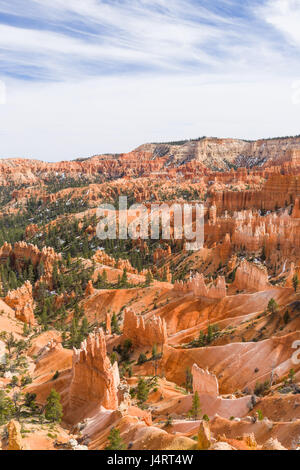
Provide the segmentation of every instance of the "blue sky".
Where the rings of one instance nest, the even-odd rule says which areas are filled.
[[[224,137],[257,138],[278,135],[299,134],[300,88],[300,0],[110,0],[0,0],[0,157],[30,157],[53,161],[108,152],[126,152],[145,142],[170,140],[208,135]]]

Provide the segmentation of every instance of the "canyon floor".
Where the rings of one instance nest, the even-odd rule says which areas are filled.
[[[290,137],[249,142],[230,139],[203,138],[191,141],[144,145],[127,154],[94,156],[69,162],[49,163],[23,159],[2,159],[0,164],[0,447],[4,450],[285,450],[300,448],[300,152],[300,137]],[[129,203],[144,204],[147,212],[152,204],[204,205],[204,244],[195,251],[187,250],[187,240],[175,238],[175,226],[171,227],[170,239],[100,239],[96,233],[100,219],[97,208],[104,203],[115,207],[119,218],[119,196],[127,196]]]

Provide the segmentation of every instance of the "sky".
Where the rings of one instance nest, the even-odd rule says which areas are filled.
[[[33,158],[48,161],[68,160],[97,154],[127,152],[144,143],[170,141],[203,136],[228,137],[252,139],[300,134],[300,0],[23,0],[0,0],[0,158]]]

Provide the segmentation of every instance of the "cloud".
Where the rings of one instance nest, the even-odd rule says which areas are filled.
[[[292,101],[292,82],[300,79],[298,30],[295,23],[299,22],[299,0],[282,0],[241,2],[236,0],[112,0],[0,0],[0,77],[6,85],[6,104],[0,105],[0,156],[31,156],[51,161],[86,156],[97,153],[128,151],[146,141],[174,140],[205,135],[251,138],[299,133],[297,126],[299,109]]]
[[[183,63],[201,63],[212,65],[216,62],[211,54],[206,53],[204,45],[211,40],[221,40],[222,33],[216,25],[200,23],[201,18],[212,21],[225,21],[206,10],[196,8],[191,0],[174,1],[171,8],[166,1],[158,0],[154,2],[140,1],[107,2],[91,0],[80,1],[42,0],[29,0],[31,21],[40,19],[40,30],[34,22],[34,28],[25,27],[22,23],[28,15],[22,2],[16,13],[6,1],[0,7],[0,12],[13,14],[18,17],[18,25],[8,24],[1,26],[0,33],[0,48],[12,57],[20,51],[32,52],[34,59],[49,70],[49,77],[55,76],[55,72],[47,64],[47,56],[51,58],[55,53],[59,65],[64,65],[64,74],[59,66],[56,72],[57,79],[63,79],[74,74],[74,67],[70,66],[71,58],[77,63],[81,60],[90,61],[90,70],[97,68],[99,74],[103,74],[106,62],[119,64],[116,68],[118,73],[121,65],[125,63],[148,69],[149,67],[166,70],[179,70]],[[104,64],[92,62],[104,60]],[[79,66],[79,75],[83,75]],[[78,33],[75,39],[73,32]]]
[[[220,2],[212,2],[189,0],[173,0],[169,2],[162,0],[123,0],[108,2],[100,0],[30,0],[26,2],[18,0],[11,2],[3,0],[0,5],[0,12],[9,16],[6,23],[0,26],[0,50],[8,63],[16,60],[21,67],[20,51],[23,53],[23,66],[28,76],[34,80],[37,67],[44,70],[44,79],[55,80],[66,80],[79,79],[95,76],[132,71],[166,73],[180,73],[188,71],[201,73],[209,71],[220,73],[227,67],[244,70],[246,61],[250,71],[253,66],[268,67],[268,57],[273,57],[276,49],[270,38],[264,36],[255,19],[248,15],[239,2],[224,0]],[[287,62],[283,54],[281,60]],[[2,68],[4,75],[7,69]]]
[[[276,28],[280,32],[284,35],[284,36],[293,46],[300,47],[300,0],[268,0],[265,5],[264,5],[257,10],[263,15],[265,21]]]

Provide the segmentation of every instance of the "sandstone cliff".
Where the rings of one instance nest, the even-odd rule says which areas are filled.
[[[191,277],[189,281],[185,282],[180,281],[175,283],[174,288],[175,291],[183,293],[192,293],[196,297],[203,297],[213,299],[221,299],[225,297],[227,292],[225,278],[222,276],[217,278],[216,282],[211,284],[210,286],[206,286],[203,274],[198,273],[193,277]]]
[[[114,410],[118,408],[118,395],[119,377],[118,364],[116,363],[112,366],[110,361],[107,355],[105,337],[103,330],[101,329],[89,335],[86,341],[83,342],[79,350],[74,349],[73,356],[72,376],[68,396],[68,403],[66,416],[68,420],[72,420],[74,416],[77,416],[85,412],[89,409],[102,406],[107,409]]]
[[[146,323],[143,316],[138,316],[131,309],[126,309],[124,313],[123,333],[122,337],[125,339],[131,339],[131,340],[135,346],[144,346],[163,345],[167,340],[167,334],[166,325],[164,321],[160,317],[152,316]]]
[[[270,286],[268,279],[268,273],[267,269],[263,266],[253,264],[244,259],[241,263],[236,272],[235,279],[233,286],[239,290],[244,290],[248,292],[257,292],[267,290]]]
[[[17,319],[32,326],[36,325],[36,321],[34,315],[34,302],[32,294],[32,286],[30,282],[26,281],[24,285],[16,290],[10,291],[8,293],[4,300],[6,304],[15,310],[15,314]]]

